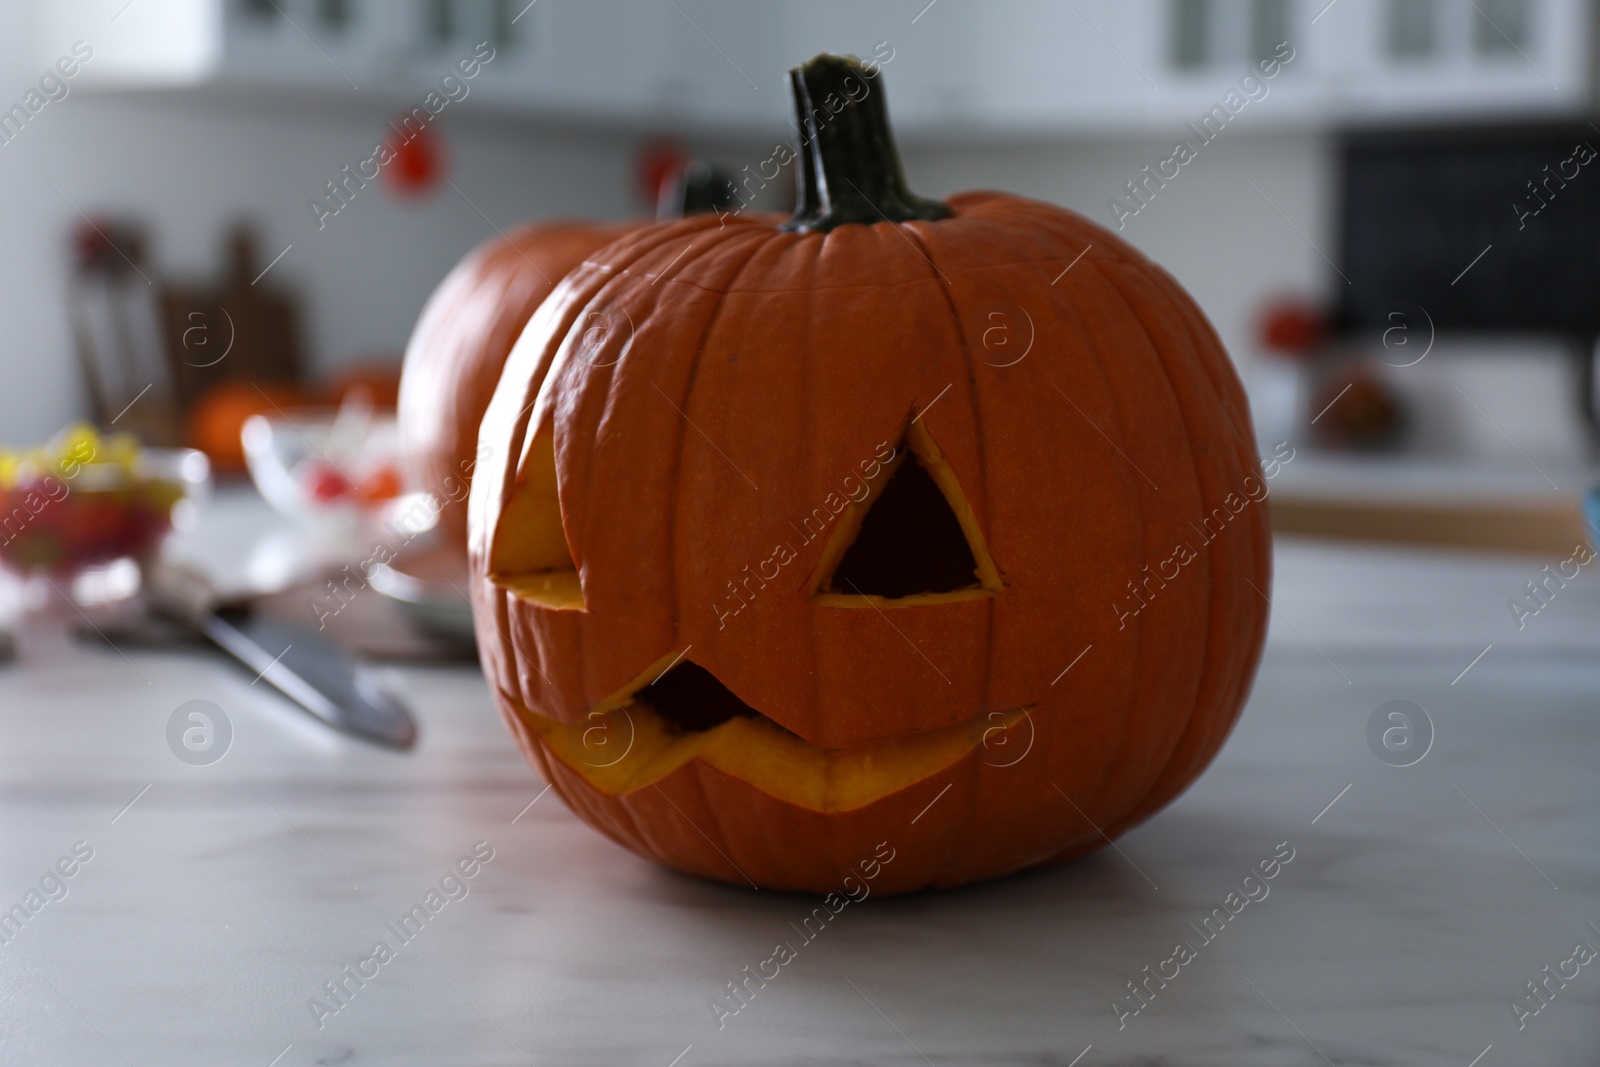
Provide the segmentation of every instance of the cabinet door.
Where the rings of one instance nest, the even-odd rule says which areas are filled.
[[[31,12],[33,50],[42,69],[54,63],[76,41],[83,41],[93,48],[93,58],[80,66],[74,80],[81,85],[151,85],[174,86],[198,84],[212,77],[221,66],[223,51],[222,8],[220,0],[166,0],[144,18],[134,18],[125,0],[76,0],[71,4],[54,0],[35,0]]]
[[[1339,79],[1331,94],[1341,112],[1355,118],[1418,118],[1459,113],[1506,114],[1564,110],[1583,106],[1588,74],[1589,9],[1581,0],[1474,0],[1473,4],[1444,0],[1347,0],[1322,20],[1346,43],[1348,77]]]
[[[1580,110],[1586,103],[1592,12],[1584,0],[985,0],[536,0],[166,0],[126,7],[127,0],[35,0],[36,37],[50,60],[75,38],[93,39],[97,60],[84,68],[85,81],[121,85],[273,85],[332,91],[328,104],[353,87],[400,104],[431,87],[482,40],[497,52],[473,87],[480,106],[634,129],[678,129],[764,137],[788,129],[786,70],[822,50],[872,56],[882,63],[901,135],[909,139],[1043,138],[1094,132],[1166,135],[1214,107],[1280,41],[1288,41],[1296,58],[1271,85],[1271,102],[1251,106],[1250,124],[1261,128],[1472,114],[1531,114]]]

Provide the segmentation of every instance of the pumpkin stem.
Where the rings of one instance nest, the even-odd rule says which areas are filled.
[[[869,73],[856,58],[823,54],[790,71],[789,81],[797,125],[800,166],[797,179],[797,207],[782,229],[799,232],[826,231],[847,223],[944,219],[952,213],[944,202],[915,196],[907,186],[888,120],[885,92],[876,67]]]

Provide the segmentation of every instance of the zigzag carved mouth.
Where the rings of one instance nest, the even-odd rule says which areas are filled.
[[[683,734],[710,730],[735,717],[755,718],[762,717],[760,712],[743,701],[723,684],[709,671],[693,662],[685,662],[672,668],[648,685],[632,694],[634,701],[648,708],[661,718],[669,734]]]
[[[965,722],[843,752],[825,750],[796,735],[743,701],[703,666],[668,655],[592,710],[578,723],[562,723],[526,708],[507,693],[506,699],[554,757],[600,792],[617,797],[653,784],[695,758],[772,796],[817,811],[853,810],[927,779],[979,749],[1019,751],[1032,744],[1031,721],[1025,709],[980,713]],[[1022,722],[1027,723],[1023,737],[1009,737]],[[1010,763],[998,759],[987,761],[999,767]]]

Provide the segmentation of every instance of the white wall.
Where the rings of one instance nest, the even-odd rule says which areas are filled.
[[[559,214],[619,217],[634,210],[628,179],[634,145],[630,139],[544,131],[474,116],[471,96],[442,113],[437,123],[451,156],[450,176],[472,203],[448,187],[421,203],[399,202],[372,184],[320,232],[306,202],[345,165],[369,157],[398,103],[298,98],[219,101],[180,96],[110,99],[78,91],[42,109],[14,140],[0,145],[0,444],[40,440],[86,409],[66,311],[69,237],[82,211],[132,216],[147,224],[155,267],[164,274],[204,276],[221,267],[221,234],[235,217],[251,218],[261,234],[263,263],[293,243],[267,279],[296,289],[303,298],[307,347],[314,366],[324,368],[373,350],[400,350],[427,294],[460,254],[495,230],[526,218]],[[0,0],[0,106],[17,102],[44,71],[29,43],[26,11],[19,0]]]

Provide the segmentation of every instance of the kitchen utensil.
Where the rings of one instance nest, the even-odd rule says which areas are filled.
[[[369,579],[373,589],[396,604],[425,634],[470,650],[474,641],[474,618],[471,605],[464,591],[468,581],[468,571],[464,557],[451,546],[440,546],[424,552],[404,557],[374,568]]]
[[[343,732],[400,749],[414,745],[418,729],[405,706],[391,693],[370,667],[308,628],[253,616],[244,608],[219,604],[209,581],[200,574],[178,566],[158,563],[147,569],[147,593],[152,608],[164,617],[187,624],[320,720]]]

